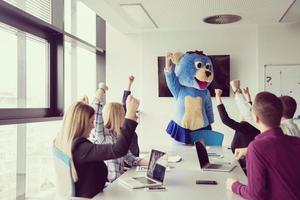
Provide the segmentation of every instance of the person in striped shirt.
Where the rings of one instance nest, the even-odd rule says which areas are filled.
[[[91,134],[89,138],[90,141],[96,144],[111,144],[116,143],[118,138],[121,133],[120,131],[125,119],[125,112],[123,107],[121,103],[115,102],[108,103],[104,107],[104,98],[105,92],[97,92],[102,88],[104,83],[100,83],[99,86],[100,89],[97,90],[95,98],[92,103],[95,110],[95,127]],[[108,168],[108,179],[111,183],[115,180],[126,171],[125,163],[129,165],[129,166],[148,165],[148,161],[140,158],[133,155],[129,149],[127,154],[121,158],[110,160],[105,161]]]

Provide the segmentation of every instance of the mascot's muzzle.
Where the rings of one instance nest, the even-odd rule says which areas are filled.
[[[210,71],[205,71],[206,76],[208,77],[212,74],[211,73]]]
[[[208,70],[204,68],[199,68],[201,69],[198,69],[195,75],[195,79],[200,89],[206,89],[208,87],[209,83],[211,83],[213,79],[213,73]]]

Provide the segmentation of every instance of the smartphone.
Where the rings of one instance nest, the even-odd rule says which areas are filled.
[[[164,186],[152,186],[154,187],[149,187],[145,189],[149,192],[162,191],[166,191],[166,187]]]
[[[196,180],[196,184],[206,184],[213,185],[217,185],[217,181],[213,180]]]

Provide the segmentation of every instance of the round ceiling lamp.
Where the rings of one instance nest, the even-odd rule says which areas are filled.
[[[237,15],[227,14],[223,14],[225,15],[216,15],[207,17],[202,20],[206,23],[213,24],[227,24],[237,22],[241,20],[242,18],[241,16]]]

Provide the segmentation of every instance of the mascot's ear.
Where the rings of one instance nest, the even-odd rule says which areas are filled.
[[[179,62],[179,61],[183,55],[182,53],[178,52],[177,52],[173,54],[172,61],[174,64],[178,64]]]

